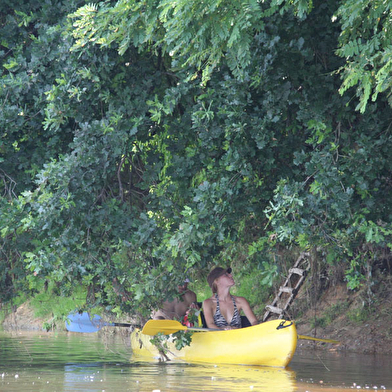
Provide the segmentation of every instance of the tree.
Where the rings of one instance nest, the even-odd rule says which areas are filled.
[[[343,3],[336,13],[336,17],[341,20],[342,29],[339,39],[339,44],[338,54],[347,60],[341,71],[344,80],[340,90],[343,93],[356,85],[356,95],[360,98],[356,109],[364,113],[369,101],[376,101],[380,93],[386,92],[389,105],[391,105],[390,95],[391,83],[391,44],[392,40],[391,25],[391,5],[384,1],[353,1],[348,0]]]
[[[44,4],[33,2],[5,0],[0,4],[0,27],[1,31],[0,52],[1,63],[0,74],[1,79],[0,92],[1,111],[0,118],[1,139],[0,144],[0,175],[1,179],[0,192],[0,236],[1,240],[0,255],[1,268],[3,272],[1,283],[1,300],[12,298],[19,289],[28,290],[23,253],[34,249],[34,236],[28,227],[30,206],[24,203],[22,194],[35,188],[34,178],[46,163],[68,150],[68,144],[72,137],[71,127],[62,127],[61,132],[43,128],[42,124],[45,118],[46,94],[61,74],[70,45],[62,36],[63,18],[72,10],[82,5],[83,1],[71,1],[66,4],[48,2]]]
[[[339,94],[341,80],[336,71],[348,69],[349,65],[335,50],[343,36],[340,21],[333,21],[335,15],[345,15],[345,2],[298,1],[242,2],[225,1],[204,3],[153,1],[120,1],[84,5],[77,9],[65,21],[43,30],[33,42],[43,42],[45,36],[53,40],[53,51],[46,66],[51,81],[37,79],[34,87],[45,92],[46,100],[37,102],[40,115],[36,140],[25,147],[34,149],[41,161],[27,160],[33,169],[4,170],[12,178],[23,175],[26,181],[17,192],[19,199],[18,209],[25,214],[21,231],[35,241],[20,249],[21,257],[38,280],[48,276],[69,292],[76,283],[89,287],[89,301],[106,305],[115,310],[140,311],[145,313],[166,296],[174,295],[176,285],[189,273],[197,274],[217,262],[234,265],[245,272],[251,269],[268,276],[274,256],[282,248],[313,249],[322,263],[345,262],[349,287],[356,288],[361,284],[366,265],[390,243],[391,164],[388,156],[391,140],[389,129],[391,109],[382,94],[366,107],[366,116],[355,110],[359,102],[346,94]],[[6,155],[14,157],[14,140],[8,136]],[[1,78],[15,88],[11,68]],[[29,132],[24,122],[16,139],[20,142]],[[16,106],[20,109],[28,98],[15,96]],[[3,94],[3,104],[10,112],[12,107]],[[61,66],[57,60],[59,55],[64,59]],[[28,48],[35,54],[36,45]]]

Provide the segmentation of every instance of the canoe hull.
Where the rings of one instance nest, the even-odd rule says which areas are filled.
[[[279,367],[286,367],[291,360],[295,352],[297,344],[297,331],[294,323],[280,320],[273,320],[247,328],[225,331],[219,331],[197,332],[192,335],[191,345],[179,350],[175,349],[174,343],[168,340],[168,350],[166,354],[169,359],[179,359],[188,362],[195,362],[221,364],[232,364],[257,365]],[[161,358],[160,352],[150,341],[152,337],[142,334],[139,329],[131,333],[131,341],[133,354],[137,357]]]

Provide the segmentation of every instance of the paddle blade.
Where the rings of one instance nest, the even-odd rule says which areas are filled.
[[[298,338],[301,339],[317,341],[328,343],[336,344],[340,344],[340,342],[335,340],[329,339],[325,339],[310,337],[311,336],[298,335]]]
[[[176,332],[182,330],[188,330],[188,328],[177,321],[173,320],[150,320],[143,326],[142,333],[146,335],[153,336],[159,333],[164,333],[162,334],[168,335]]]
[[[93,333],[99,331],[102,327],[112,325],[103,321],[100,316],[96,315],[91,317],[88,312],[83,312],[82,314],[78,313],[72,313],[68,315],[67,320],[65,324],[67,330],[71,332],[88,333]]]

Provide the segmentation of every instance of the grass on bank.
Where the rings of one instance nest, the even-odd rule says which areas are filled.
[[[64,325],[68,314],[85,303],[86,293],[85,289],[81,288],[77,288],[72,294],[73,295],[66,296],[56,293],[56,287],[50,284],[46,288],[42,287],[40,291],[32,296],[28,297],[25,293],[21,293],[13,298],[12,302],[3,305],[0,311],[0,324],[2,324],[7,316],[23,304],[26,304],[33,312],[35,318],[43,320],[42,328],[49,331],[59,325]]]

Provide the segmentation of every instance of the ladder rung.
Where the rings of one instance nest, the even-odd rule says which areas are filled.
[[[267,304],[266,309],[269,311],[273,313],[280,314],[284,313],[283,312],[283,308],[282,310],[281,308],[269,305],[268,306]]]
[[[280,287],[280,293],[284,292],[287,293],[294,295],[296,295],[297,291],[295,288],[287,287]]]
[[[289,273],[293,273],[297,274],[301,276],[304,276],[306,273],[306,271],[302,269],[298,268],[290,268],[289,271]]]

